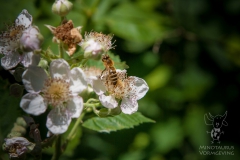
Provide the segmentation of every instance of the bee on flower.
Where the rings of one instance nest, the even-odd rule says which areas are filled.
[[[127,76],[127,74],[126,70],[123,70],[115,69],[112,61],[109,56],[103,55],[103,61],[106,67],[105,70],[102,71],[100,75],[99,74],[94,76],[93,75],[89,76],[88,82],[92,87],[95,92],[99,97],[99,99],[102,105],[107,108],[112,109],[117,107],[120,106],[122,112],[126,114],[131,114],[135,113],[138,109],[138,105],[137,101],[143,97],[144,97],[147,92],[150,89],[144,79],[138,77],[132,76]],[[105,63],[106,59],[108,59],[109,63]]]

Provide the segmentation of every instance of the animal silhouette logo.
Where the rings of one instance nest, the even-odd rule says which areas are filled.
[[[213,127],[213,128],[210,133],[209,131],[206,132],[211,134],[212,141],[211,142],[213,145],[214,141],[217,141],[220,145],[220,139],[219,141],[221,134],[225,134],[223,133],[225,132],[221,131],[221,128],[224,124],[224,126],[228,126],[228,124],[225,120],[227,116],[227,110],[224,115],[220,115],[212,116],[209,112],[209,117],[208,114],[205,114],[204,116],[205,124],[208,125],[212,125]]]

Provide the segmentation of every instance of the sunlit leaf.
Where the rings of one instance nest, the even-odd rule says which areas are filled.
[[[100,132],[105,132],[110,133],[108,132],[114,131],[131,128],[135,128],[133,127],[136,126],[142,123],[152,122],[151,123],[156,122],[142,115],[141,113],[137,112],[136,113],[129,115],[123,114],[123,113],[117,116],[113,117],[104,118],[96,117],[86,120],[83,124],[84,127]]]
[[[130,41],[134,41],[147,43],[151,43],[155,41],[157,39],[161,38],[164,28],[163,26],[160,26],[158,22],[162,19],[161,18],[160,16],[151,12],[145,12],[133,4],[129,3],[123,3],[120,5],[111,12],[106,19],[106,21],[110,28],[111,32],[112,32],[118,36]]]

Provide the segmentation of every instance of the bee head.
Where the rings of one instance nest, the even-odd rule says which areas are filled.
[[[105,53],[102,57],[102,61],[105,62],[109,60],[109,55],[105,55]]]

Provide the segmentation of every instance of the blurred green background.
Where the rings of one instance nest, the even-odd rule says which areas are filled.
[[[112,52],[120,56],[121,60],[126,62],[129,66],[128,75],[138,76],[146,80],[150,88],[146,96],[139,101],[139,112],[157,122],[153,124],[149,123],[143,124],[132,129],[118,131],[109,134],[96,132],[86,129],[79,129],[76,138],[70,145],[66,153],[60,159],[95,160],[197,160],[210,160],[240,159],[240,138],[239,111],[238,113],[240,94],[240,34],[239,30],[240,26],[239,20],[240,16],[240,0],[221,1],[213,0],[71,0],[74,5],[72,12],[66,17],[73,20],[75,26],[83,26],[82,35],[86,31],[95,31],[114,34],[114,38],[116,46]],[[44,24],[55,26],[59,24],[60,18],[51,12],[51,6],[54,0],[0,0],[0,29],[5,30],[5,23],[12,22],[25,7],[34,18],[33,23],[38,26],[45,39],[43,46],[44,50],[49,46],[54,52],[58,47],[51,42],[52,36]],[[0,89],[1,94],[0,103],[0,140],[1,144],[18,116],[24,114],[19,105],[20,98],[9,97],[9,85],[15,82],[12,76],[1,68]],[[211,144],[211,136],[205,131],[211,131],[212,126],[207,126],[204,121],[204,114],[209,113],[213,115],[223,115],[226,110],[228,114],[226,120],[228,125],[221,128],[224,132],[220,138],[221,144]],[[223,156],[217,155],[206,156],[200,154],[200,146],[212,146],[234,146],[234,155]],[[44,150],[43,159],[50,159],[51,150]],[[36,123],[40,123],[41,128],[45,129],[45,120],[40,118],[36,119]],[[0,150],[1,159],[8,157]]]

